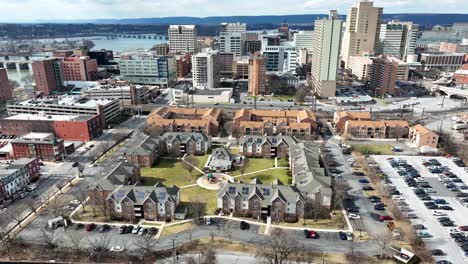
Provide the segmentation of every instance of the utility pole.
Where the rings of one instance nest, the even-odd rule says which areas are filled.
[[[441,104],[441,108],[443,108],[444,103],[445,99],[445,96],[443,96],[443,99]]]
[[[173,264],[176,264],[176,260],[175,247],[175,239],[172,239],[172,250],[173,260]]]
[[[425,107],[423,107],[421,118],[423,120],[424,119]]]
[[[444,120],[446,117],[447,110],[444,111],[444,116],[442,120],[441,119],[441,123],[439,129],[439,135],[441,133]]]

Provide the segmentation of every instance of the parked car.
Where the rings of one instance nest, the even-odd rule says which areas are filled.
[[[243,230],[248,230],[250,228],[250,224],[244,221],[241,221],[240,224],[240,229]]]
[[[134,226],[130,225],[126,227],[125,232],[126,233],[131,234],[133,232]]]
[[[464,225],[466,226],[459,226],[459,229],[462,231],[468,231],[468,226]]]
[[[431,251],[431,255],[434,256],[443,256],[444,254],[444,252],[440,249],[435,249]]]
[[[137,235],[139,232],[141,228],[142,227],[138,226],[132,230],[132,234]]]
[[[306,238],[313,239],[317,239],[318,237],[317,233],[315,231],[311,230],[304,230],[305,236]]]
[[[122,252],[126,249],[122,246],[113,246],[112,248],[111,246],[110,252]]]
[[[347,240],[347,236],[346,233],[340,231],[338,234],[340,239],[343,240]]]
[[[120,227],[119,230],[119,234],[125,234],[126,233],[126,229],[127,227],[128,226],[124,225]]]
[[[414,227],[413,228],[416,230],[424,230],[427,228],[422,224],[416,224],[412,226]]]
[[[436,204],[447,204],[447,201],[444,199],[435,199],[434,202]]]
[[[442,210],[447,210],[451,211],[454,210],[451,206],[447,206],[445,205],[443,206],[439,206],[439,209]]]
[[[94,230],[97,226],[97,225],[93,223],[89,223],[91,224],[87,224],[85,227],[85,230],[88,232],[90,232]]]
[[[371,186],[365,186],[361,188],[363,189],[361,190],[368,191],[372,191],[375,189]]]
[[[31,193],[28,192],[24,192],[20,194],[19,197],[20,199],[24,199],[26,197]]]
[[[354,207],[347,207],[346,210],[347,212],[352,213],[359,213],[359,209]]]
[[[446,213],[445,213],[441,211],[433,211],[430,213],[434,216],[446,216]]]
[[[374,205],[374,209],[378,211],[382,211],[386,209],[385,208],[383,204],[377,204],[379,205]]]
[[[357,214],[352,213],[348,215],[348,218],[351,219],[360,219],[360,216]]]
[[[359,183],[363,183],[366,184],[370,182],[366,179],[364,178],[360,178],[362,179],[359,179]]]
[[[346,232],[346,234],[347,240],[352,241],[353,239],[353,233],[351,232]]]
[[[139,230],[138,235],[141,236],[142,236],[146,234],[147,230],[146,228],[141,227]]]
[[[416,232],[416,235],[421,238],[429,238],[433,236],[427,231],[421,230],[420,230]]]
[[[386,221],[390,221],[394,219],[390,216],[388,215],[380,215],[379,217],[379,221],[381,222]]]

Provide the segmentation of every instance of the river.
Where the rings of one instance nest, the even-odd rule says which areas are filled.
[[[149,39],[127,38],[107,39],[106,37],[102,37],[86,37],[86,39],[90,39],[95,43],[95,47],[93,47],[93,50],[97,50],[102,49],[112,50],[117,53],[121,52],[128,49],[135,49],[139,48],[148,49],[159,43],[163,43],[167,42],[166,40],[156,39]],[[8,75],[9,79],[18,81],[22,87],[25,84],[20,80],[26,76],[32,76],[32,71],[26,70],[16,71],[18,70],[8,69]],[[54,39],[59,41],[64,39]],[[79,39],[84,39],[82,38],[76,38]]]

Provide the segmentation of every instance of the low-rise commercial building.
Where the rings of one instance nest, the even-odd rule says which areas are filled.
[[[38,159],[20,159],[14,161],[10,163],[0,164],[0,204],[3,204],[4,201],[13,197],[19,192],[23,190],[30,182],[37,180],[40,174],[39,173],[40,168]]]
[[[120,73],[123,79],[131,81],[138,84],[158,85],[162,87],[167,87],[171,85],[175,82],[177,75],[177,70],[175,58],[171,56],[158,56],[154,54],[144,52],[146,53],[128,53],[122,54],[119,62],[120,68]]]
[[[99,116],[78,116],[56,115],[34,114],[18,114],[0,120],[0,130],[2,134],[18,136],[31,132],[31,131],[45,133],[53,133],[58,137],[65,140],[74,141],[89,141],[94,138],[99,137],[103,133],[102,131],[103,125]]]
[[[103,99],[116,100],[125,105],[135,105],[139,103],[145,103],[148,101],[150,92],[147,86],[139,85],[112,85],[108,84],[106,85],[99,85],[85,89],[81,89],[81,94],[85,95],[87,98],[94,99]]]
[[[425,70],[429,70],[434,68],[446,71],[455,71],[461,67],[465,61],[466,53],[422,53],[420,61]]]
[[[172,104],[175,105],[188,106],[186,105],[209,103],[230,103],[233,93],[233,88],[219,88],[207,90],[193,90],[187,87],[177,87],[172,90],[173,96],[173,100]]]
[[[167,132],[204,133],[207,135],[215,136],[218,134],[219,124],[222,118],[222,111],[214,108],[208,109],[193,108],[191,109],[186,108],[170,107],[163,106],[156,109],[151,112],[147,119],[147,124],[154,129],[160,130],[162,132]]]
[[[102,99],[90,99],[83,96],[63,96],[59,97],[49,97],[38,99],[32,99],[16,103],[7,104],[7,111],[9,116],[20,114],[34,114],[43,113],[47,115],[99,115],[104,125],[120,115],[121,113],[121,108],[119,102],[116,100]]]
[[[50,133],[38,133],[32,132],[23,136],[13,140],[11,142],[13,150],[13,154],[15,159],[27,158],[37,158],[44,161],[54,161],[61,160],[65,154],[65,150],[64,143],[63,139],[56,138],[54,134]]]
[[[421,125],[415,125],[409,129],[409,136],[408,136],[410,144],[416,147],[429,146],[427,147],[437,148],[439,136],[435,133],[425,127]]]

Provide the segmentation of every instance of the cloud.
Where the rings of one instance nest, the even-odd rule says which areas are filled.
[[[1,20],[7,22],[61,19],[86,19],[109,18],[131,18],[185,16],[201,16],[258,15],[307,14],[327,13],[331,9],[337,9],[340,14],[345,14],[347,10],[355,0],[289,0],[285,1],[271,0],[150,0],[17,0],[0,0]],[[374,5],[384,7],[384,13],[468,13],[467,0],[447,0],[428,3],[427,0],[375,0]]]

